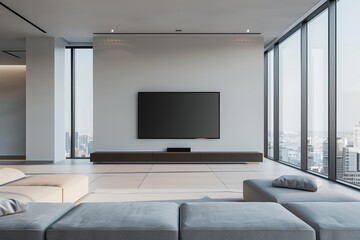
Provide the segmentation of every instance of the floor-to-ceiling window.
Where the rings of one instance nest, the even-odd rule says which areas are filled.
[[[314,171],[328,176],[328,11],[326,9],[308,23],[307,28],[308,29],[307,36],[307,61],[308,65],[307,70],[307,103],[308,115],[307,130],[307,166],[308,170]]]
[[[301,36],[300,29],[279,44],[279,99],[280,103],[279,110],[279,137],[280,135],[279,143],[280,147],[279,151],[280,157],[280,161],[286,162],[296,166],[300,166],[301,156],[301,130],[300,132],[301,124]]]
[[[267,73],[267,85],[268,87],[267,92],[268,96],[267,105],[268,109],[267,124],[267,130],[268,128],[267,137],[267,155],[270,159],[274,157],[274,51],[272,50],[267,53],[268,72]]]
[[[360,50],[359,46],[360,38],[360,31],[358,26],[360,21],[360,16],[358,15],[360,11],[360,1],[356,0],[339,0],[337,3],[337,137],[336,170],[337,179],[345,181],[352,184],[360,185],[359,157],[360,153],[360,63]]]
[[[329,0],[312,13],[276,42],[266,47],[267,57],[272,50],[275,57],[273,65],[267,64],[266,75],[271,71],[275,72],[272,87],[268,77],[266,94],[270,96],[269,91],[273,91],[274,112],[267,111],[268,115],[266,121],[274,126],[273,141],[274,160],[289,163],[311,173],[316,173],[335,181],[348,184],[354,187],[360,187],[360,110],[358,106],[360,102],[360,49],[357,45],[360,41],[360,30],[356,27],[360,19],[358,15],[360,11],[360,1],[354,0]],[[269,130],[265,135],[269,143]],[[269,98],[267,98],[267,110],[269,110]]]
[[[93,49],[85,47],[74,47],[66,49],[66,95],[66,103],[65,101],[66,109],[66,130],[65,134],[66,138],[66,156],[70,158],[80,158],[89,157],[91,152],[93,151],[93,69]]]

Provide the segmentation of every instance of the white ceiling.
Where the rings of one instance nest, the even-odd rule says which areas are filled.
[[[245,32],[249,29],[253,32],[261,33],[265,40],[265,44],[281,34],[321,0],[126,0],[19,0],[0,0],[5,4],[47,32],[43,33],[1,6],[0,7],[0,50],[25,49],[25,37],[32,36],[48,36],[61,37],[70,42],[85,42],[92,41],[93,33],[100,32],[109,32],[114,28],[116,32],[137,33],[172,33],[181,28],[183,33],[236,33]],[[5,55],[0,52],[0,59]]]

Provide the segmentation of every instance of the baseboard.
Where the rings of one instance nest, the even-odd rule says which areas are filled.
[[[0,155],[0,160],[25,160],[26,158],[26,156],[24,155]]]

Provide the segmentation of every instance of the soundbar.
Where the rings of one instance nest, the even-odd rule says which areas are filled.
[[[191,152],[191,148],[167,148],[167,152]]]

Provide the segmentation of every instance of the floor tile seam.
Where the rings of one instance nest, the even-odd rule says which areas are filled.
[[[140,189],[145,180],[151,171],[154,165],[151,165],[151,166],[146,174],[138,186],[137,189]]]
[[[110,169],[109,169],[107,173],[110,172],[116,168],[120,166],[116,165],[115,165]]]
[[[230,170],[232,171],[224,170],[214,170],[211,172],[218,173],[256,173],[258,172],[254,170],[250,170],[248,171],[249,170],[244,171],[238,170]]]
[[[29,172],[25,172],[26,175],[73,175],[90,174],[100,174],[104,175],[108,173],[109,172],[58,172],[54,173],[54,172],[41,173]]]
[[[95,180],[89,181],[89,185],[93,183],[100,178],[106,174],[101,174],[101,175],[94,179]]]
[[[210,173],[213,171],[190,171],[185,170],[181,171],[152,171],[148,173],[155,174],[199,174],[206,173]]]
[[[227,185],[221,180],[213,170],[209,167],[210,168],[213,175],[224,185],[226,189],[229,189]]]
[[[200,189],[204,189],[204,185],[207,189],[220,189],[227,190],[226,186],[224,186],[224,184],[220,182],[221,183],[209,185],[199,184],[192,184],[194,183],[188,184],[147,184],[143,184],[140,189],[171,189],[175,190],[182,189],[195,189],[193,190]]]
[[[98,194],[107,195],[105,194],[113,195],[117,194],[118,195],[126,194],[127,195],[139,195],[137,194],[146,195],[153,195],[174,194],[212,194],[233,193],[241,193],[243,192],[239,190],[229,189],[210,189],[207,191],[202,190],[200,191],[192,191],[188,189],[178,189],[180,190],[176,192],[168,191],[170,192],[160,191],[161,190],[168,190],[166,189],[137,189],[140,190],[155,190],[152,192],[146,191],[142,192],[138,192],[128,191],[126,191],[126,189],[119,190],[122,191],[118,193],[119,189],[112,189],[118,191],[110,192],[93,192],[94,194]],[[170,189],[173,190],[175,189]]]
[[[146,174],[149,172],[147,171],[132,171],[128,172],[109,172],[103,175],[109,175],[107,176],[112,175],[120,175],[135,174]]]

